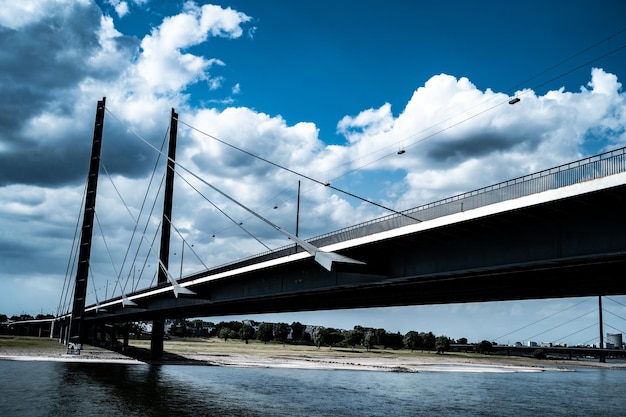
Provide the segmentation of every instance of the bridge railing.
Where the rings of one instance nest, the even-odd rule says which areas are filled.
[[[530,195],[624,172],[626,171],[626,147],[597,155],[488,186],[423,205],[404,211],[400,214],[389,215],[342,229],[313,238],[307,241],[319,247],[415,223],[419,221],[424,221],[460,212]]]
[[[626,147],[593,156],[488,186],[423,205],[402,212],[378,218],[315,237],[306,240],[315,246],[320,247],[381,232],[424,221],[538,193],[621,173],[626,172]],[[292,244],[267,252],[241,259],[227,265],[252,263],[267,259],[275,258],[301,250]]]

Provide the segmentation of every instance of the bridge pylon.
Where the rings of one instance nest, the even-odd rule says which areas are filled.
[[[68,346],[67,354],[80,354],[84,337],[83,318],[85,311],[85,303],[89,270],[93,226],[94,222],[98,178],[105,109],[106,96],[97,104],[90,164],[88,176],[80,243],[78,263],[76,276]]]
[[[174,179],[175,169],[176,150],[178,119],[178,115],[172,107],[171,113],[170,128],[168,150],[168,157],[165,184],[163,210],[163,216],[161,225],[160,260],[157,278],[157,285],[168,281],[167,272],[169,265],[170,240],[172,211]],[[153,319],[152,327],[151,344],[151,353],[152,359],[159,359],[163,356],[164,322],[163,318]]]

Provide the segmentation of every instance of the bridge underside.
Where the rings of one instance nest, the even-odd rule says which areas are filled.
[[[366,266],[348,271],[327,272],[308,258],[201,283],[190,287],[198,296],[175,298],[171,291],[154,296],[136,299],[138,306],[132,308],[119,306],[86,316],[87,321],[121,322],[162,318],[195,317],[369,307],[457,303],[626,294],[626,222],[623,215],[626,201],[626,186],[620,186],[578,196],[459,222],[386,240],[382,240],[340,251],[344,255],[366,262]],[[208,271],[182,281],[206,277],[221,271]]]

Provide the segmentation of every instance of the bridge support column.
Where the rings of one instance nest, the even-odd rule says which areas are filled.
[[[122,351],[123,353],[127,353],[129,344],[129,340],[130,324],[126,322],[123,328],[123,338]]]
[[[163,354],[164,350],[163,342],[164,336],[164,320],[154,320],[152,324],[151,345],[151,356],[153,360],[157,360],[161,358]]]
[[[602,296],[598,296],[599,310],[599,346],[600,350],[599,357],[599,362],[603,363],[606,362],[606,355],[604,351],[603,332],[603,315],[602,300]]]

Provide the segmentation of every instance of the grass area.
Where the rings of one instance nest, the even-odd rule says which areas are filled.
[[[56,351],[65,352],[66,346],[58,342],[58,339],[52,339],[45,337],[40,338],[38,337],[22,336],[4,335],[0,335],[0,353],[4,350],[22,350],[45,351]]]
[[[430,357],[438,356],[434,351],[430,352],[412,351],[403,349],[399,350],[376,348],[369,351],[362,347],[351,348],[347,347],[334,347],[330,349],[324,346],[319,349],[315,346],[283,344],[274,342],[266,343],[251,339],[248,344],[238,340],[229,340],[225,341],[216,337],[208,338],[185,338],[164,340],[164,350],[170,353],[182,355],[189,354],[203,354],[220,355],[241,354],[261,356],[304,356],[345,357],[351,355],[376,358],[381,356],[403,358]],[[489,356],[477,353],[470,353],[446,352],[444,356],[450,358],[496,359],[498,356]],[[129,345],[149,350],[150,346],[150,340],[130,340]]]
[[[479,353],[447,352],[443,355],[439,355],[434,352],[424,352],[418,351],[385,349],[378,347],[369,351],[362,347],[351,348],[347,347],[323,347],[319,349],[315,346],[283,344],[275,342],[265,343],[253,339],[247,344],[239,340],[229,340],[225,341],[216,337],[204,338],[192,338],[177,338],[164,341],[164,348],[165,352],[176,355],[216,355],[220,356],[237,355],[246,355],[264,357],[280,357],[339,358],[345,358],[351,356],[365,358],[384,358],[411,359],[443,357],[450,359],[459,359],[463,360],[472,359],[488,361],[512,360],[525,358],[495,355],[484,355]],[[58,343],[57,339],[7,335],[0,335],[0,353],[10,354],[17,353],[23,354],[48,352],[61,354],[66,352],[66,346]],[[150,350],[150,340],[142,340],[130,339],[129,345],[147,352]]]

